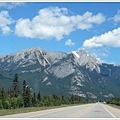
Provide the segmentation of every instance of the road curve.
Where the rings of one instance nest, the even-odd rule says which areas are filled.
[[[0,116],[0,118],[120,118],[120,109],[117,109],[104,104],[98,103],[94,103],[90,104],[87,104],[75,106],[71,106],[67,107],[59,108],[47,110],[45,110],[34,112],[18,114],[4,116]]]

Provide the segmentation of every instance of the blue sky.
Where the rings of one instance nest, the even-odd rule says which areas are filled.
[[[114,2],[84,2],[86,3],[80,2],[63,2],[65,3],[59,2],[39,2],[31,3],[33,2],[23,3],[17,3],[19,2],[11,3],[13,2],[6,3],[8,2],[2,3],[1,1],[0,6],[0,55],[18,52],[18,51],[37,46],[45,50],[55,51],[68,52],[82,48],[86,50],[90,54],[100,60],[104,62],[111,63],[120,64],[120,59],[119,55],[120,49],[120,3]]]

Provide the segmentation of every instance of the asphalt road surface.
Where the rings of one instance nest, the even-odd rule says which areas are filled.
[[[3,116],[0,117],[1,118],[120,118],[120,109],[114,108],[109,106],[105,104],[97,103],[93,103],[91,104],[87,104],[75,106],[72,106],[60,108],[45,110],[34,112],[18,114]]]

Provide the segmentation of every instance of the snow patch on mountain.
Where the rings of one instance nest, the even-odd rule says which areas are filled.
[[[52,85],[52,84],[53,83],[49,82],[46,84],[47,86]]]
[[[35,68],[37,69],[25,70],[21,71],[21,73],[25,73],[29,72],[33,73],[36,72],[41,72],[41,68]]]
[[[84,86],[80,83],[82,82],[77,82],[77,84],[75,85],[80,86]]]
[[[42,82],[42,83],[48,80],[48,77],[45,77]]]
[[[72,51],[72,52],[77,58],[81,58],[80,57],[77,53],[76,51]]]

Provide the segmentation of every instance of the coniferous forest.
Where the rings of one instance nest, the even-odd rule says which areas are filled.
[[[72,95],[69,97],[59,96],[55,94],[54,94],[50,96],[45,96],[41,95],[40,90],[37,94],[35,91],[31,91],[31,89],[27,83],[26,84],[26,80],[23,80],[23,82],[22,86],[20,86],[19,81],[18,74],[16,73],[14,77],[12,86],[11,86],[7,91],[3,85],[0,89],[0,109],[12,109],[28,107],[33,107],[50,106],[58,106],[62,105],[77,104],[87,103],[91,101],[89,101],[79,96]]]

